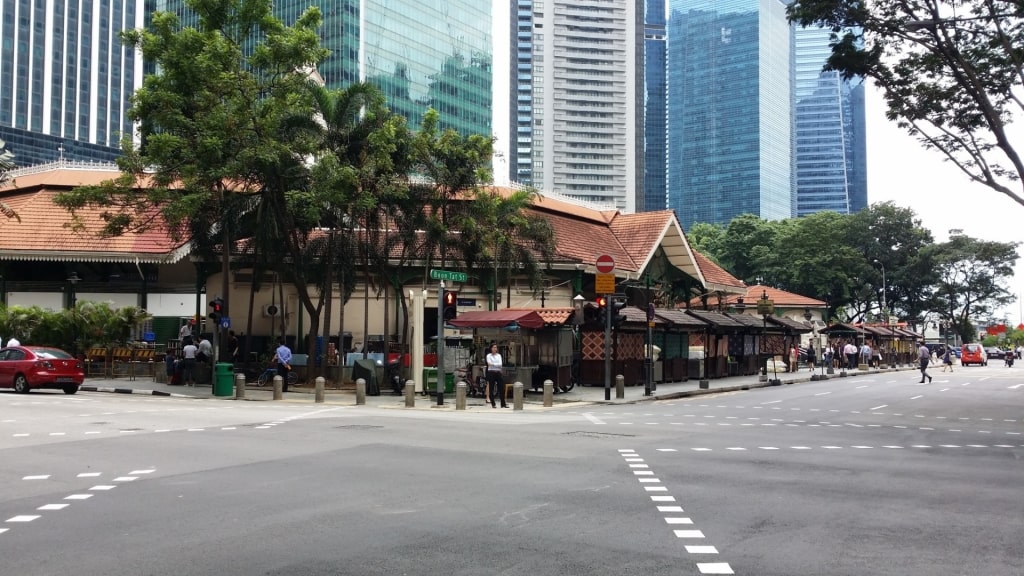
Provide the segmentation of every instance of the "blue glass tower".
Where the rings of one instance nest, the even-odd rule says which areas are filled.
[[[829,44],[830,31],[825,28],[794,28],[794,51],[793,55],[795,87],[795,156],[798,216],[828,210],[844,213],[854,212],[866,207],[866,174],[864,120],[864,87],[859,79],[844,81],[838,72],[821,70],[831,51]]]
[[[320,32],[321,45],[332,53],[317,67],[328,88],[343,88],[358,82],[368,82],[380,88],[391,110],[406,117],[410,125],[416,128],[428,107],[438,110],[441,130],[452,128],[462,134],[492,134],[492,68],[491,3],[478,0],[276,0],[273,5],[275,15],[290,25],[310,6],[319,6],[322,17]],[[184,22],[189,22],[182,0],[157,0],[166,3],[166,10],[177,12]]]
[[[666,209],[667,201],[667,144],[666,99],[667,94],[666,77],[666,59],[667,55],[666,36],[665,0],[647,0],[645,16],[645,101],[644,118],[645,126],[644,137],[645,141],[644,158],[644,202],[642,209],[649,211]]]
[[[134,132],[126,116],[130,97],[141,84],[141,60],[135,52],[122,46],[118,37],[120,30],[142,27],[143,0],[4,0],[0,5],[0,136],[15,155],[16,164],[23,167],[57,160],[110,161],[118,156],[121,138]]]
[[[675,209],[684,228],[696,222],[726,223],[739,214],[752,213],[769,220],[792,217],[795,204],[792,158],[793,133],[790,60],[791,35],[784,4],[778,0],[672,0],[668,26],[668,185],[669,207]]]

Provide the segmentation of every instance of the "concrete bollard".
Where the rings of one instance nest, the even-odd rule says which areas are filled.
[[[615,383],[616,399],[625,399],[624,380],[624,376],[620,374],[615,376]]]
[[[235,399],[245,399],[245,383],[246,379],[244,373],[236,373],[235,376]]]
[[[553,387],[554,389],[553,380],[548,379],[543,382],[543,407],[553,407]]]
[[[321,376],[315,379],[315,403],[323,403],[325,400],[325,378]]]
[[[513,386],[513,410],[519,411],[523,410],[523,404],[524,388],[523,383],[516,381]]]
[[[456,400],[455,410],[466,410],[467,384],[463,381],[461,381],[456,384],[455,395],[456,393]]]
[[[404,388],[405,402],[405,407],[410,408],[415,407],[415,381],[411,380],[406,380]]]
[[[283,400],[283,378],[279,375],[275,375],[273,378],[273,400]]]
[[[366,387],[366,382],[364,378],[360,378],[356,380],[356,405],[365,405]]]

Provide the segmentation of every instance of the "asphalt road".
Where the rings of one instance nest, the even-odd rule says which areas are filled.
[[[419,574],[598,575],[667,574],[989,576],[1024,575],[1024,368],[994,366],[932,370],[933,382],[921,386],[913,372],[882,373],[671,401],[551,409],[543,412],[416,410],[80,393],[0,394],[0,575],[334,575]]]

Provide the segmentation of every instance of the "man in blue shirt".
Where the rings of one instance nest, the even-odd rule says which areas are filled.
[[[290,363],[292,359],[292,351],[287,347],[283,338],[279,338],[277,347],[273,361],[277,363],[277,372],[282,378],[282,391],[288,392],[288,374],[290,370]]]

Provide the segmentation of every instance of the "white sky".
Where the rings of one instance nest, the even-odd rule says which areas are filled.
[[[866,107],[867,123],[868,203],[891,201],[896,205],[911,208],[920,219],[923,227],[931,231],[936,242],[947,241],[950,229],[961,229],[965,235],[987,241],[1014,242],[1024,240],[1021,230],[1024,219],[1024,207],[992,189],[972,182],[939,152],[924,149],[920,143],[885,118],[885,105],[879,90],[868,86]],[[1006,285],[1019,300],[1003,310],[1012,325],[1024,322],[1021,316],[1021,299],[1024,294],[1024,257],[1016,263],[1014,278]],[[1024,138],[1016,138],[1016,142],[1024,146]],[[1024,252],[1024,246],[1018,252]]]
[[[867,123],[868,203],[891,201],[897,205],[914,209],[923,226],[931,231],[936,242],[947,241],[950,229],[961,229],[965,235],[988,241],[1012,242],[1024,240],[1020,231],[1024,213],[1024,207],[991,189],[972,182],[937,152],[925,150],[919,143],[885,118],[884,104],[878,91],[868,86],[866,107]],[[495,179],[498,184],[507,183],[509,64],[509,0],[492,0],[494,55],[494,128],[496,138]],[[1003,311],[1012,325],[1024,322],[1021,311],[1021,302],[1024,298],[1024,257],[1017,263],[1015,276],[1007,285],[1018,300]],[[1024,147],[1024,136],[1016,140]]]

